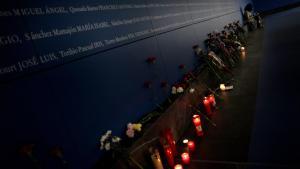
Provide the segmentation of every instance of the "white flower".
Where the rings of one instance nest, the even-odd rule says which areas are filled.
[[[115,136],[115,137],[112,138],[112,142],[115,143],[121,142],[120,141],[121,139],[120,138]]]
[[[133,128],[133,124],[132,123],[128,123],[127,126],[127,128],[132,130]]]
[[[104,143],[101,142],[100,150],[103,150],[104,148]]]
[[[126,135],[130,138],[133,138],[134,136],[134,130],[133,129],[129,129],[126,131]]]
[[[220,84],[220,88],[223,92],[224,90],[225,92],[226,88],[225,84]]]
[[[105,146],[105,150],[108,151],[110,150],[110,143],[106,143]]]
[[[109,129],[106,133],[106,135],[111,135],[112,133],[111,129],[110,131]]]
[[[177,92],[176,86],[175,88],[173,85],[171,93],[174,94],[178,93]]]
[[[107,135],[103,135],[100,140],[101,144],[102,143],[107,139]]]
[[[192,87],[189,91],[189,93],[194,93],[195,91],[194,87],[193,89]]]
[[[177,89],[177,93],[183,93],[184,91],[185,90],[181,87],[178,87]]]

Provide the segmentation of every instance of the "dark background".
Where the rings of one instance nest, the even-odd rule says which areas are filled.
[[[79,169],[90,168],[102,153],[97,146],[100,136],[108,129],[112,130],[115,135],[122,135],[127,123],[136,121],[143,115],[155,108],[157,104],[164,100],[168,94],[163,92],[160,86],[161,81],[166,81],[171,84],[178,80],[185,71],[194,68],[195,58],[191,47],[196,44],[202,44],[206,34],[214,30],[220,30],[225,24],[237,20],[241,20],[241,10],[249,1],[245,0],[236,1],[232,0],[210,0],[204,1],[190,0],[180,1],[162,0],[123,1],[69,0],[64,1],[52,0],[18,2],[14,0],[1,3],[1,10],[9,10],[13,8],[39,7],[50,6],[78,6],[90,4],[113,4],[186,3],[204,3],[198,6],[166,7],[149,10],[142,9],[122,10],[115,10],[64,15],[8,17],[0,17],[1,23],[1,36],[14,33],[21,35],[25,32],[62,28],[66,26],[98,21],[127,18],[146,15],[152,16],[191,11],[204,11],[197,14],[188,14],[181,16],[109,28],[64,36],[25,42],[21,45],[0,46],[1,56],[0,66],[3,67],[33,56],[37,56],[51,52],[117,36],[124,35],[131,32],[160,27],[179,22],[189,21],[196,18],[200,18],[199,20],[137,38],[101,48],[46,64],[40,65],[23,72],[1,76],[0,92],[1,100],[0,112],[2,116],[0,121],[1,133],[1,154],[2,160],[7,161],[2,165],[12,165],[18,146],[27,143],[33,143],[37,145],[37,155],[47,168],[54,168],[55,163],[49,160],[48,151],[51,146],[58,145],[64,148],[66,158],[70,164],[70,168]],[[258,2],[257,9],[266,10],[283,5],[289,1],[275,3],[270,7],[268,1]],[[155,56],[157,60],[156,64],[150,66],[144,61],[150,56]],[[149,80],[153,82],[153,87],[149,89],[143,89],[143,83]],[[186,70],[178,70],[180,64],[186,65]],[[226,3],[231,5],[226,8]]]
[[[284,6],[296,3],[299,3],[300,1],[298,0],[253,0],[253,2],[255,5],[255,9],[258,11],[262,12],[271,10],[277,8],[284,7]]]

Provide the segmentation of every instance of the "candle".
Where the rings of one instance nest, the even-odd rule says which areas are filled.
[[[186,153],[182,153],[181,156],[183,164],[188,165],[190,162],[190,158],[189,154],[185,152]]]
[[[184,139],[183,142],[185,144],[186,144],[190,141],[188,139]]]
[[[225,86],[224,84],[220,84],[220,89],[223,91],[228,90],[232,90],[233,89],[233,85],[229,86]]]
[[[193,118],[193,122],[195,126],[196,130],[198,136],[203,136],[204,134],[202,129],[201,120],[199,115],[194,115]]]
[[[246,58],[246,52],[245,47],[241,47],[240,52],[241,52],[241,56],[243,60]]]
[[[194,115],[193,118],[193,122],[195,126],[201,125],[201,120],[199,115]]]
[[[246,56],[246,52],[241,52],[241,55],[244,60]]]
[[[173,153],[175,154],[177,153],[176,149],[176,145],[175,145],[176,143],[174,139],[173,135],[170,128],[167,128],[164,133],[164,136],[167,142],[170,146]]]
[[[188,144],[189,140],[188,139],[184,139],[183,142],[183,151],[185,152],[189,152]]]
[[[151,157],[154,168],[155,169],[164,169],[163,166],[159,152],[156,148],[153,153],[152,151]]]
[[[183,169],[183,166],[180,164],[176,164],[178,165],[175,165],[174,169]]]
[[[241,52],[245,52],[245,47],[241,47]]]
[[[210,102],[207,97],[204,97],[203,104],[206,112],[208,116],[212,115],[211,105]]]
[[[233,89],[233,85],[229,86],[226,86],[226,90],[232,90]]]
[[[225,84],[220,84],[220,88],[223,92],[224,90],[225,92],[226,88]]]
[[[166,146],[168,145],[164,146],[164,149],[167,160],[169,166],[172,167],[174,166],[174,158],[172,150],[170,147],[171,146]]]
[[[212,107],[215,108],[216,104],[215,98],[213,94],[209,95],[208,99]]]
[[[186,144],[188,144],[188,148],[190,152],[193,152],[195,149],[195,143],[192,141],[190,141]]]

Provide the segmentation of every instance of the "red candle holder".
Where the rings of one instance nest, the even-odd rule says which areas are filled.
[[[203,136],[204,134],[202,128],[201,119],[199,115],[194,115],[193,118],[193,122],[198,136]]]
[[[165,129],[164,134],[164,138],[166,139],[168,146],[169,144],[171,148],[173,153],[176,154],[177,154],[176,146],[175,143],[176,143],[170,128],[166,128],[168,129]]]
[[[210,116],[212,115],[211,104],[207,97],[204,97],[203,102],[204,107],[207,115]]]
[[[213,110],[214,109],[216,108],[216,102],[215,98],[213,94],[212,94],[208,96],[208,99]]]
[[[190,158],[189,153],[185,152],[181,154],[182,162],[183,164],[188,165],[190,164]]]
[[[174,157],[171,147],[167,145],[165,145],[164,148],[165,155],[169,166],[172,167],[174,166]]]
[[[195,143],[192,141],[190,141],[186,144],[188,145],[188,149],[190,152],[194,152],[195,150]]]
[[[193,118],[193,122],[195,126],[201,125],[201,120],[199,115],[194,115]]]

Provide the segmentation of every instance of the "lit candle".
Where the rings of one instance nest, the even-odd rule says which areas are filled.
[[[185,152],[186,153],[182,153],[181,156],[183,164],[187,165],[190,164],[190,158],[189,154]]]
[[[241,47],[241,52],[245,52],[245,47]]]
[[[193,118],[193,122],[195,126],[196,130],[198,136],[203,136],[204,134],[202,129],[201,120],[199,115],[194,115]]]
[[[167,160],[169,166],[172,167],[174,166],[174,158],[172,150],[169,146],[165,146],[164,149]]]
[[[210,102],[207,97],[204,97],[203,104],[205,108],[206,112],[208,116],[212,115],[211,105]]]
[[[176,143],[173,136],[173,133],[172,133],[170,128],[167,128],[164,133],[164,136],[167,142],[170,146],[173,153],[176,154],[177,154],[176,145],[175,145]]]
[[[183,142],[183,151],[185,152],[189,152],[188,144],[189,140],[188,139],[184,139]]]
[[[208,99],[210,103],[212,108],[215,108],[216,107],[216,103],[215,98],[213,94],[209,95]]]
[[[159,152],[156,148],[153,153],[152,151],[151,158],[153,163],[154,169],[164,169],[163,166]]]
[[[220,88],[223,92],[224,90],[225,92],[226,88],[225,84],[220,84]]]
[[[186,144],[188,144],[188,148],[190,152],[193,152],[195,149],[195,143],[192,141],[190,141]]]
[[[194,115],[193,118],[193,122],[195,126],[201,125],[201,120],[199,115]],[[187,141],[188,141],[188,140],[187,139]]]
[[[183,166],[180,164],[176,164],[178,165],[175,165],[174,169],[183,169]]]
[[[228,90],[232,90],[233,89],[233,85],[229,86],[225,86],[224,84],[220,84],[220,89],[223,91]]]
[[[246,58],[246,52],[245,47],[241,47],[240,52],[241,52],[241,56],[243,60]]]
[[[183,142],[185,144],[186,144],[190,141],[188,139],[184,139]]]

